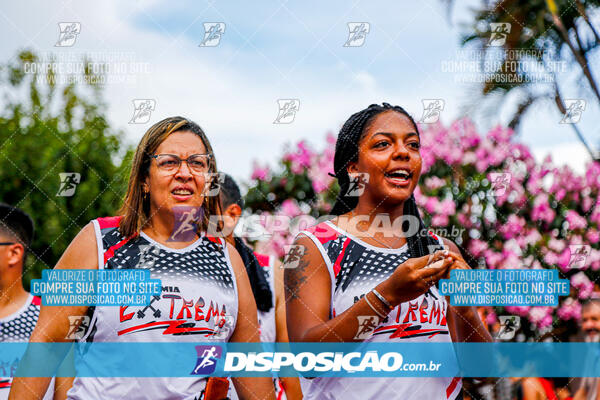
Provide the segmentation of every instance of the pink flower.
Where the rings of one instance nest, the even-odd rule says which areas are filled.
[[[561,271],[565,272],[569,270],[569,266],[571,258],[571,253],[570,248],[565,248],[556,259],[556,263],[561,270]]]
[[[557,238],[551,238],[548,242],[548,248],[549,248],[556,252],[560,252],[565,249],[566,245],[564,241],[556,239]]]
[[[301,174],[306,168],[310,167],[313,154],[304,141],[298,142],[296,146],[296,151],[287,153],[281,158],[285,161],[289,161],[291,164],[291,169],[292,173],[297,174]]]
[[[297,201],[290,199],[286,199],[288,200],[283,201],[281,205],[281,213],[286,216],[295,217],[302,214],[302,212],[298,205]]]
[[[424,207],[425,204],[427,200],[427,196],[423,195],[419,186],[416,186],[414,192],[413,192],[416,202],[419,207]]]
[[[462,164],[465,165],[475,164],[477,160],[477,157],[474,151],[468,151],[464,153],[462,159]]]
[[[453,215],[456,211],[456,205],[452,199],[444,199],[443,201],[439,203],[439,207],[437,207],[436,211],[445,215]]]
[[[495,269],[501,266],[503,261],[503,256],[501,253],[497,253],[490,249],[489,249],[484,252],[487,266],[491,269]]]
[[[586,186],[593,188],[600,188],[600,163],[596,162],[591,162],[588,167],[586,171]]]
[[[578,289],[578,297],[581,299],[585,299],[590,297],[593,292],[594,288],[594,283],[590,281],[586,274],[582,271],[581,271],[571,277],[571,284],[574,288]]]
[[[567,192],[566,189],[562,188],[558,188],[555,192],[555,196],[556,200],[560,201],[563,200]]]
[[[428,197],[423,208],[430,214],[434,213],[437,208],[439,201],[436,197]]]
[[[326,136],[326,141],[328,145],[332,145],[335,146],[337,139],[335,135],[331,132],[328,132]]]
[[[503,260],[502,263],[503,267],[508,268],[518,268],[521,264],[522,266],[522,262],[519,256],[513,251],[505,247],[504,247],[502,251],[502,256]]]
[[[303,140],[297,144],[297,162],[306,167],[310,166],[310,162],[312,154],[310,150],[306,145],[305,141]]]
[[[597,224],[598,225],[600,225],[600,204],[597,200],[596,207],[592,213],[589,218],[591,222],[593,222]]]
[[[507,306],[505,308],[508,313],[524,317],[528,315],[529,311],[532,308],[529,306]]]
[[[595,229],[592,229],[585,233],[586,238],[590,243],[594,244],[600,241],[600,233],[599,231]]]
[[[515,132],[511,129],[502,127],[498,125],[488,132],[487,136],[491,139],[500,144],[508,143]]]
[[[315,178],[312,179],[312,184],[313,190],[317,193],[321,193],[326,191],[329,187],[329,186],[328,182]]]
[[[548,202],[548,195],[544,193],[537,196],[536,197],[533,204],[533,208],[531,213],[531,217],[533,221],[544,221],[549,224],[554,220],[555,216],[555,212],[550,206]]]
[[[591,208],[594,202],[592,198],[585,196],[584,197],[581,203],[583,211],[587,213]]]
[[[552,313],[549,313],[539,322],[538,327],[541,329],[548,327],[552,325],[553,321]]]
[[[566,298],[563,302],[561,306],[557,311],[557,316],[562,320],[566,320],[573,319],[578,320],[581,315],[581,309],[582,309],[581,305],[577,300],[570,298]]]
[[[565,218],[569,224],[569,228],[572,229],[576,229],[585,228],[587,227],[587,223],[586,219],[579,215],[576,211],[570,210],[568,210]]]
[[[269,167],[261,168],[259,165],[256,161],[253,164],[253,171],[251,177],[251,179],[256,180],[266,180],[269,174]]]
[[[536,306],[530,308],[528,315],[530,321],[540,329],[550,326],[552,323],[552,307],[542,307]]]
[[[486,242],[476,239],[474,239],[470,241],[469,246],[469,250],[474,257],[480,257],[488,248],[488,246]]]
[[[441,214],[436,214],[432,217],[431,224],[433,226],[446,226],[449,224],[449,220],[447,215]]]
[[[471,222],[465,213],[462,212],[457,214],[457,218],[459,222],[463,227],[464,228],[468,228],[472,226],[472,224]]]
[[[538,243],[542,237],[539,232],[535,229],[531,229],[524,234],[519,235],[515,238],[517,242],[517,243],[521,249],[525,249],[528,245],[534,245]]]
[[[505,239],[510,239],[522,233],[522,231],[525,225],[525,221],[524,219],[513,214],[511,214],[508,218],[506,223],[500,227],[500,231]]]
[[[328,190],[332,183],[333,179],[328,173],[333,171],[333,166],[332,161],[323,156],[321,157],[315,157],[313,162],[308,171],[308,176],[311,180],[312,186],[315,192],[318,194],[322,193]]]
[[[558,261],[558,257],[557,254],[551,251],[548,251],[544,256],[544,262],[550,266],[554,266],[556,265]]]
[[[530,175],[526,185],[526,188],[531,195],[537,195],[543,191],[542,182],[543,175],[542,175],[540,170],[537,167]]]
[[[496,313],[492,310],[486,316],[486,323],[490,326],[494,325],[497,321],[498,320],[497,317]]]
[[[433,176],[428,178],[425,180],[425,185],[428,189],[433,190],[443,187],[446,185],[446,181],[443,179],[437,177],[437,176]]]

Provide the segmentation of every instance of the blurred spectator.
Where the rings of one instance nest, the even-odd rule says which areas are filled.
[[[0,202],[0,342],[27,342],[36,324],[40,309],[40,299],[33,296],[24,289],[22,282],[22,278],[27,252],[33,236],[34,226],[30,216],[18,208]],[[0,400],[7,399],[12,383],[12,377],[17,367],[17,360],[0,360]],[[46,395],[51,399],[53,388],[52,383]]]
[[[581,328],[581,332],[575,339],[588,343],[600,343],[600,298],[593,298],[582,305]],[[600,399],[600,378],[596,377],[587,377],[585,378],[577,378],[573,380],[573,387],[577,389],[574,400],[596,400]]]
[[[517,399],[528,400],[566,400],[571,399],[569,390],[563,385],[562,378],[555,378],[528,377],[530,378],[524,378],[521,382],[521,388],[522,396],[517,395]]]

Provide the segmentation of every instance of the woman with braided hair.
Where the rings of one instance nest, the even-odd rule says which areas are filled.
[[[435,236],[426,230],[418,212],[413,194],[421,172],[420,138],[417,124],[403,108],[385,103],[371,106],[352,115],[341,128],[335,148],[334,169],[341,190],[332,212],[336,217],[299,233],[294,245],[303,247],[302,255],[295,265],[285,269],[288,332],[291,342],[417,342],[492,341],[474,307],[451,307],[435,286],[438,280],[448,276],[450,269],[469,269],[455,244],[449,240]],[[303,392],[306,399],[380,399],[387,398],[410,399],[460,399],[462,384],[459,378],[432,377],[422,378],[343,378],[303,379]]]

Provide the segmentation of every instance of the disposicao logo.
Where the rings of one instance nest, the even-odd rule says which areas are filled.
[[[237,371],[279,371],[283,367],[292,367],[297,371],[303,372],[307,371],[324,372],[331,371],[360,372],[368,370],[373,371],[395,371],[401,368],[403,361],[402,355],[391,351],[379,357],[376,351],[368,351],[365,355],[358,352],[352,352],[347,354],[330,352],[316,353],[305,352],[297,354],[282,352],[267,352],[255,353],[227,352],[224,370],[232,372]]]
[[[194,375],[208,375],[212,374],[215,370],[217,364],[217,360],[221,358],[222,354],[222,350],[221,346],[213,345],[215,346],[206,345],[201,346],[196,346],[196,350],[198,357],[198,359],[195,367],[191,374]]]

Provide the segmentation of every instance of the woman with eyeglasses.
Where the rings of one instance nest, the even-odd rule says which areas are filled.
[[[243,262],[235,249],[223,239],[207,235],[211,215],[220,215],[219,200],[211,190],[211,181],[218,171],[213,151],[205,134],[196,123],[181,117],[163,119],[151,127],[142,138],[134,157],[127,193],[118,217],[97,218],[82,229],[58,262],[56,269],[150,269],[152,278],[161,280],[162,292],[146,306],[42,306],[38,323],[31,337],[31,342],[65,342],[70,332],[69,316],[89,316],[89,325],[79,340],[85,342],[208,342],[212,341],[259,342],[257,310]],[[220,385],[224,381],[199,377],[184,378],[115,378],[75,377],[67,395],[67,399],[224,399],[228,390]],[[273,388],[270,379],[266,378],[232,378],[239,398],[274,399]],[[50,378],[16,378],[10,399],[37,399],[45,392]],[[178,356],[173,353],[173,362],[177,364]]]

